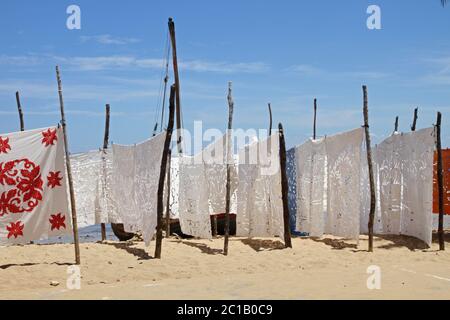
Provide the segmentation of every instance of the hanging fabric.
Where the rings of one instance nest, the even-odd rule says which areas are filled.
[[[297,168],[297,208],[298,212],[296,224],[296,230],[307,233],[313,237],[319,237],[323,235],[324,229],[324,217],[326,206],[324,202],[326,178],[326,151],[325,138],[316,140],[309,140],[302,145],[296,148]]]
[[[239,152],[238,187],[237,222],[237,235],[245,237],[272,237],[277,236],[284,240],[283,207],[281,189],[281,177],[279,153],[279,138],[278,134],[273,134],[270,138],[247,146]]]
[[[362,142],[364,137],[364,129],[360,128],[351,131],[339,134],[326,138],[327,164],[327,219],[325,222],[325,232],[333,235],[351,239],[358,239],[360,232],[360,173],[361,164],[360,162]]]
[[[212,237],[208,200],[208,194],[207,181],[204,166],[201,161],[195,161],[193,157],[184,156],[179,159],[180,166],[179,187],[179,219],[182,232],[189,235],[200,238],[209,239]]]
[[[0,135],[0,245],[22,244],[55,236],[70,234],[72,226],[67,197],[67,190],[66,173],[64,161],[64,141],[62,128],[52,127],[48,128]]]
[[[380,189],[380,207],[381,215],[382,233],[389,234],[400,234],[401,207],[402,195],[402,154],[401,149],[403,145],[402,140],[402,134],[399,133],[395,133],[376,146],[375,151],[379,175]]]
[[[431,246],[433,222],[432,216],[433,174],[433,159],[435,144],[434,128],[427,128],[418,131],[393,135],[377,146],[376,150],[380,184],[380,202],[382,226],[381,232],[385,234],[400,234],[412,236],[422,240]]]
[[[226,152],[227,148],[226,139],[226,135],[224,135],[205,148],[201,154],[201,159],[197,156],[197,161],[203,161],[207,182],[209,210],[210,214],[225,213],[226,195],[227,161],[228,163]],[[230,208],[231,213],[236,212],[236,197],[233,197],[236,193],[238,181],[237,180],[237,170],[232,156],[231,158],[230,185],[231,189]],[[230,150],[234,150],[232,146]]]
[[[112,150],[107,149],[100,152],[102,160],[99,177],[97,183],[95,203],[95,224],[106,223],[122,223],[117,208],[117,203],[114,197],[112,187],[113,189],[113,159]]]
[[[403,195],[401,211],[401,233],[406,235],[413,236],[422,240],[430,246],[432,241],[432,218],[433,170],[433,160],[435,145],[435,141],[434,128],[427,128],[403,135],[404,143],[404,147],[401,148],[403,164],[402,168],[403,182]]]
[[[155,233],[157,222],[157,195],[164,144],[166,136],[166,131],[140,144],[132,146],[113,145],[113,169],[114,173],[113,184],[113,191],[118,213],[124,226],[126,232],[141,232],[146,245],[148,246]]]
[[[360,226],[360,185],[361,147],[364,134],[363,129],[356,129],[347,132],[315,140],[310,140],[296,148],[297,190],[297,217],[296,229],[301,232],[305,232],[314,237],[320,237],[325,233],[350,239],[358,239]]]
[[[95,213],[95,205],[98,198],[98,185],[102,164],[101,151],[93,151],[85,153],[72,155],[70,157],[74,189],[74,193],[76,201],[77,217],[78,227],[81,228],[96,224]]]

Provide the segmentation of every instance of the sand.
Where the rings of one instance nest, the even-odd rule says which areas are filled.
[[[116,242],[81,244],[81,290],[69,290],[66,285],[68,268],[74,261],[74,247],[68,244],[54,245],[31,245],[0,248],[0,299],[225,299],[229,300],[246,299],[450,299],[450,238],[447,233],[447,251],[439,253],[437,243],[427,250],[420,241],[405,237],[375,237],[375,253],[367,253],[367,237],[362,236],[358,246],[355,241],[345,241],[331,237],[317,239],[293,238],[293,249],[284,249],[282,244],[275,239],[250,239],[231,238],[229,257],[220,254],[224,239],[204,240],[165,239],[163,243],[163,260],[152,259],[154,243],[148,248],[139,242],[120,243]],[[379,266],[381,271],[381,289],[368,290],[367,284],[367,268],[372,265]]]

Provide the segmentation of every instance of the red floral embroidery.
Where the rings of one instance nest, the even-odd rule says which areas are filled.
[[[9,226],[6,227],[8,234],[7,238],[10,239],[13,235],[16,240],[18,236],[23,236],[23,232],[24,226],[21,221],[19,221],[15,223],[13,222],[11,222]]]
[[[9,144],[9,138],[2,139],[1,135],[0,137],[0,154],[3,153],[7,154],[11,149],[10,145]]]
[[[31,171],[27,170],[20,170],[23,177],[19,181],[17,188],[24,194],[23,201],[27,202],[31,199],[42,200],[42,195],[40,191],[43,191],[43,181],[41,178],[40,170],[40,166],[35,166]]]
[[[49,220],[49,221],[51,225],[51,231],[53,231],[55,229],[60,230],[60,228],[66,229],[65,220],[67,218],[60,213],[54,215],[53,215],[52,214]]]
[[[42,142],[45,146],[46,147],[51,146],[49,145],[54,145],[54,142],[57,141],[57,133],[56,129],[53,130],[49,129],[46,131],[42,132],[43,137]]]
[[[18,205],[18,199],[16,198],[17,190],[13,189],[3,193],[0,196],[0,216],[8,212],[14,213],[18,213],[22,211]]]
[[[49,172],[49,174],[47,178],[48,182],[47,185],[51,188],[53,189],[54,188],[57,186],[61,186],[61,183],[62,177],[60,177],[61,172],[59,171],[57,172]]]
[[[0,183],[1,185],[5,185],[5,184],[10,186],[16,184],[14,177],[16,176],[18,172],[19,171],[15,169],[15,161],[12,161],[4,163],[0,163]]]
[[[0,194],[0,217],[6,214],[15,213],[32,212],[42,199],[43,185],[43,181],[41,177],[40,168],[28,159],[22,159],[4,163],[0,163],[0,185],[7,187],[5,191]]]

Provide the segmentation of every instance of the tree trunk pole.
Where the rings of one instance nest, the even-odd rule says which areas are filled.
[[[104,137],[103,150],[104,154],[107,149],[108,149],[109,142],[109,138],[110,118],[110,105],[108,104],[106,104],[106,109],[105,128]],[[101,223],[101,233],[102,241],[106,241],[106,225],[105,223]]]
[[[439,250],[445,250],[444,227],[444,193],[443,170],[442,158],[441,137],[441,119],[442,115],[439,111],[437,115],[436,132],[436,137],[437,159],[437,169],[438,187],[439,209],[439,221],[438,230],[439,246]]]
[[[56,66],[56,72],[58,87],[59,100],[60,104],[61,118],[61,123],[63,131],[64,139],[65,158],[69,188],[70,195],[70,199],[72,214],[73,234],[74,238],[75,254],[75,260],[77,265],[80,265],[80,252],[77,221],[76,205],[74,191],[72,175],[71,168],[70,159],[68,147],[68,137],[67,133],[65,116],[63,95],[62,92],[62,85],[59,68],[60,67]]]
[[[291,234],[290,227],[290,219],[288,201],[288,182],[286,170],[286,148],[284,132],[283,127],[281,123],[279,123],[279,152],[280,160],[281,182],[282,193],[283,209],[284,231],[284,240],[286,248],[292,248]]]
[[[233,121],[234,103],[232,95],[232,82],[229,82],[228,87],[228,102],[229,112],[226,143],[226,165],[227,169],[226,182],[226,208],[225,213],[224,252],[224,256],[228,255],[229,236],[230,226],[230,210],[231,188],[231,167],[233,159],[232,155],[233,151],[232,146],[232,127]]]
[[[23,113],[21,104],[20,99],[19,93],[17,90],[16,95],[16,100],[19,114],[20,126],[20,131],[24,131],[25,130],[24,121]]]
[[[317,113],[317,99],[314,99],[314,111],[313,128],[313,140],[316,140],[316,129]]]
[[[367,155],[369,176],[370,188],[371,199],[370,200],[370,209],[368,226],[369,238],[369,242],[368,251],[373,253],[373,232],[376,200],[375,195],[375,186],[373,168],[371,148],[371,142],[369,128],[369,123],[368,100],[367,88],[364,84],[363,88],[364,104],[363,109],[364,119],[364,123],[366,142]]]
[[[414,131],[412,132],[416,131],[416,127],[418,116],[418,108],[415,108],[414,113],[413,122],[411,127],[411,131]]]
[[[174,72],[174,76],[176,91],[176,117],[177,139],[177,143],[178,153],[182,153],[182,144],[181,146],[182,141],[181,130],[182,125],[181,112],[180,84],[179,77],[178,65],[177,54],[176,37],[175,30],[175,26],[173,18],[169,18],[168,24],[172,47],[173,66]]]
[[[169,148],[168,153],[168,159],[167,178],[167,192],[166,211],[166,238],[170,238],[170,205],[171,189],[170,191],[171,185],[171,151]]]
[[[269,137],[271,136],[273,121],[272,114],[272,110],[271,105],[272,104],[268,103],[269,117],[269,131],[268,135]]]
[[[397,115],[395,122],[395,125],[394,132],[398,132],[399,118]]]
[[[158,190],[157,197],[158,195],[157,204],[157,226],[156,239],[155,258],[161,259],[162,244],[163,232],[163,222],[164,216],[163,212],[164,208],[164,184],[167,171],[168,157],[174,124],[175,103],[176,85],[172,85],[170,92],[169,115],[169,119],[168,124],[161,163]]]

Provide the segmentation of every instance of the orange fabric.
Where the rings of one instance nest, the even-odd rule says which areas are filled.
[[[444,212],[446,215],[450,215],[450,149],[442,150],[443,168],[444,190]],[[439,212],[438,186],[437,181],[437,152],[435,152],[434,161],[434,170],[433,193],[433,213],[438,214]]]

